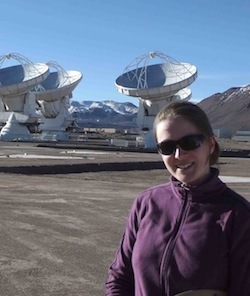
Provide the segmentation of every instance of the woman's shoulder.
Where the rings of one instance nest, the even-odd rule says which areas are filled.
[[[147,188],[141,192],[142,195],[146,194],[150,194],[155,193],[162,191],[171,190],[171,184],[170,182],[167,182],[159,184],[149,187],[150,188]]]
[[[133,202],[131,209],[131,213],[137,213],[138,216],[143,217],[150,207],[151,208],[161,208],[167,205],[171,199],[173,195],[171,188],[171,184],[168,182],[165,183],[159,184],[148,188],[140,192],[137,196]]]
[[[230,198],[232,202],[234,207],[238,208],[240,210],[244,211],[249,214],[250,214],[250,202],[244,197],[235,191],[228,187],[227,187],[225,192],[227,197],[229,197]]]
[[[172,194],[171,184],[170,182],[166,182],[166,183],[159,184],[148,188],[140,192],[138,196],[137,195],[137,200],[140,202],[146,201],[154,199],[158,199],[160,197],[162,198],[163,196],[166,197]]]

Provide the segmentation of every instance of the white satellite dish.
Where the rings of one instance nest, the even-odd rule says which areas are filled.
[[[0,69],[0,96],[4,96],[6,97],[11,96],[15,96],[19,94],[23,94],[26,93],[36,85],[42,82],[48,75],[49,68],[46,64],[38,63],[36,64],[28,64],[18,65]]]
[[[55,62],[49,62],[46,64],[50,67],[54,67],[59,71],[51,72],[47,78],[41,84],[36,86],[32,91],[35,95],[37,100],[49,102],[58,100],[68,95],[70,95],[82,79],[82,75],[79,71],[69,70],[67,71],[65,70]]]
[[[187,88],[183,88],[185,89],[182,89],[175,94],[174,96],[174,100],[189,101],[191,99],[192,93],[191,89]]]
[[[56,138],[58,140],[67,140],[68,137],[66,133],[67,128],[74,120],[70,114],[68,109],[69,107],[69,101],[72,96],[72,92],[80,82],[82,78],[82,74],[78,71],[69,70],[67,71],[63,69],[60,65],[55,62],[47,62],[47,64],[50,68],[54,68],[57,70],[50,73],[48,77],[40,84],[30,91],[35,97],[35,99],[39,106],[41,112],[43,116],[43,122],[39,126],[39,130],[42,131],[42,139]]]
[[[184,88],[176,93],[175,95],[168,97],[159,98],[158,100],[142,100],[145,101],[146,106],[151,107],[154,103],[158,102],[159,103],[163,103],[163,104],[162,108],[167,103],[169,103],[173,101],[181,100],[182,101],[186,101],[190,100],[190,99],[192,95],[192,91],[188,88]]]
[[[154,118],[161,108],[173,101],[188,100],[191,98],[191,90],[187,88],[187,87],[194,82],[197,77],[197,69],[194,65],[187,63],[181,63],[166,55],[160,52],[156,51],[138,57],[131,62],[125,69],[122,75],[121,75],[116,79],[115,84],[118,92],[133,97],[137,97],[139,100],[139,108],[137,118],[137,124],[145,139],[145,147],[150,148],[155,147],[155,140],[153,134],[153,126]],[[162,63],[150,64],[151,60],[155,58],[159,58]]]
[[[0,69],[0,97],[5,107],[6,111],[13,112],[23,112],[24,99],[26,93],[27,94],[35,85],[39,84],[46,79],[49,74],[49,66],[43,63],[38,63],[34,64],[27,59],[17,54],[11,53],[6,55],[0,56],[0,64],[2,65],[4,61],[11,59],[18,60],[21,64]]]
[[[148,99],[152,100],[167,97],[173,96],[180,90],[185,88],[194,82],[197,76],[197,70],[195,66],[188,63],[181,63],[176,61],[170,57],[158,52],[153,52],[136,58],[130,65],[125,68],[124,73],[117,78],[115,83],[118,91],[128,96],[139,97],[142,99]],[[161,64],[149,65],[150,59],[160,57],[164,61]],[[133,69],[130,67],[136,67]]]
[[[29,97],[29,91],[38,84],[45,80],[49,74],[49,66],[43,63],[33,63],[26,58],[16,53],[10,53],[5,55],[0,56],[0,121],[3,126],[0,133],[1,140],[9,140],[9,141],[17,139],[23,141],[31,140],[32,137],[29,128],[32,125],[36,125],[38,121],[38,117],[35,113],[35,105]],[[10,62],[10,66],[2,68],[3,63],[8,60]],[[19,62],[19,65],[13,65],[13,60]]]
[[[26,140],[30,130],[35,130],[39,132],[47,131],[49,136],[55,136],[57,140],[61,139],[66,140],[67,136],[65,132],[67,127],[71,124],[73,120],[68,111],[69,104],[69,100],[72,96],[72,91],[78,85],[83,75],[77,71],[65,71],[56,62],[40,63],[34,64],[26,58],[19,54],[11,53],[6,55],[0,56],[0,122],[6,125],[2,130],[1,134],[1,138],[10,140],[15,137],[21,140]],[[13,59],[19,61],[21,65],[10,65],[10,67],[1,69],[4,62]],[[56,68],[57,72],[50,73],[50,67]],[[18,130],[17,135],[13,130]]]
[[[2,68],[0,70],[0,96],[14,96],[20,94],[26,93],[36,85],[40,83],[46,79],[49,74],[49,66],[44,63],[33,63],[26,58],[18,54],[14,53],[10,53],[0,57],[0,65],[2,66],[5,61],[8,60],[13,59],[21,63],[19,65],[15,65],[10,67]]]

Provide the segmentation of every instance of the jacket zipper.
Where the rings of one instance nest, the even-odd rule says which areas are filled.
[[[183,223],[184,223],[188,208],[188,190],[184,188],[185,191],[184,202],[182,207],[177,218],[175,226],[171,237],[164,251],[163,257],[160,270],[160,277],[162,288],[162,295],[165,296],[169,296],[169,265],[174,249],[177,240],[182,228]]]

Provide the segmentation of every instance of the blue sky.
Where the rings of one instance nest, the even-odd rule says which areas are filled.
[[[198,69],[198,78],[190,87],[193,93],[192,100],[199,101],[217,92],[222,92],[233,86],[240,86],[250,84],[250,0],[212,0],[208,1],[196,0],[157,0],[153,1],[139,0],[127,0],[123,1],[107,0],[86,0],[62,1],[46,0],[41,1],[33,0],[10,0],[1,2],[0,56],[12,52],[19,53],[35,62],[57,61],[65,70],[77,70],[83,73],[83,79],[73,92],[73,100],[112,100],[120,102],[128,101],[137,104],[137,99],[126,96],[117,92],[114,84],[116,79],[123,71],[128,64],[137,57],[155,50],[160,51],[178,61],[194,64]]]

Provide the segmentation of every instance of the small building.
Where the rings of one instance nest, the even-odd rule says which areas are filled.
[[[233,140],[245,142],[250,142],[250,131],[244,131],[238,130],[240,131],[237,131],[235,135],[232,138]]]
[[[219,138],[224,139],[228,139],[232,137],[232,133],[230,129],[226,127],[215,127],[217,128],[213,128],[213,132],[216,137]]]
[[[95,128],[87,127],[82,129],[84,130],[82,131],[89,133],[95,133],[110,134],[114,134],[116,133],[116,129],[114,128],[101,128],[97,127]]]

